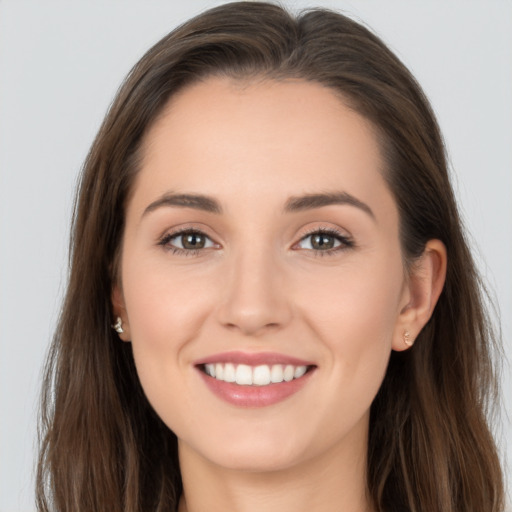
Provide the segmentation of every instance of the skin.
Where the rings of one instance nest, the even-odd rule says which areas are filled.
[[[404,269],[398,230],[399,222],[395,201],[383,177],[383,162],[371,124],[346,106],[330,89],[303,81],[268,81],[238,82],[225,78],[210,78],[177,94],[144,138],[142,166],[127,208],[119,285],[112,290],[114,310],[123,320],[122,340],[132,342],[136,366],[145,393],[160,417],[178,437],[184,492],[180,511],[340,510],[358,512],[372,510],[365,494],[366,452],[370,406],[383,379],[391,350],[405,350],[404,331],[409,331],[412,342],[431,315],[444,281],[446,254],[440,241],[430,240],[412,275]],[[194,363],[200,358],[231,350],[250,352],[276,352],[312,361],[317,367],[301,390],[280,403],[260,408],[236,407],[217,398],[205,385]],[[344,192],[365,205],[333,204],[297,211],[283,211],[290,198],[311,194]],[[217,201],[223,213],[156,203],[168,193],[207,195]],[[183,240],[178,236],[162,245],[164,236],[186,227],[201,231],[209,238],[205,248],[185,254],[172,251]],[[321,228],[335,230],[350,243],[327,239],[336,246],[326,251],[312,248],[310,234]]]

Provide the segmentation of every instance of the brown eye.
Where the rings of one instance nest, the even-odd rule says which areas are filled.
[[[313,233],[303,238],[300,243],[300,248],[317,251],[325,251],[336,248],[342,245],[341,240],[345,240],[341,236],[328,233],[320,232],[316,232],[318,233]]]
[[[354,247],[354,242],[346,236],[336,231],[319,230],[311,233],[301,239],[296,247],[300,249],[305,249],[317,254],[334,254],[341,250]]]
[[[311,247],[316,250],[326,250],[334,248],[337,241],[334,236],[322,233],[311,235]]]
[[[194,253],[196,251],[215,247],[217,245],[206,235],[199,231],[188,230],[166,235],[159,243],[159,245],[172,249],[173,251]]]
[[[201,249],[205,247],[206,243],[206,237],[199,233],[195,233],[186,233],[181,235],[181,244],[184,249]]]

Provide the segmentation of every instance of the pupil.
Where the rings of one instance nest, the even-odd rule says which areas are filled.
[[[334,244],[334,240],[332,236],[327,235],[317,234],[318,235],[314,235],[312,241],[312,245],[315,249],[319,249],[324,250],[332,248]]]
[[[189,249],[193,249],[202,248],[204,245],[204,238],[202,235],[194,233],[190,233],[183,236],[182,240],[182,244],[184,248]]]

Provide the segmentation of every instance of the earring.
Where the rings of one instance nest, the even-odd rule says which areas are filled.
[[[410,335],[409,331],[406,330],[403,335],[403,340],[406,346],[410,347],[413,346],[414,341],[410,339]]]
[[[122,321],[121,317],[118,316],[115,324],[111,326],[118,334],[124,333],[124,330],[122,326]]]

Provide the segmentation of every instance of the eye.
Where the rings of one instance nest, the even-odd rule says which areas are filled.
[[[329,229],[320,229],[306,235],[300,240],[296,246],[297,248],[319,252],[332,253],[346,248],[353,247],[354,243],[347,237],[335,230]]]
[[[198,250],[216,247],[216,244],[205,234],[200,231],[188,229],[178,232],[167,234],[160,240],[159,245],[166,247],[177,253],[190,253],[195,254]]]

